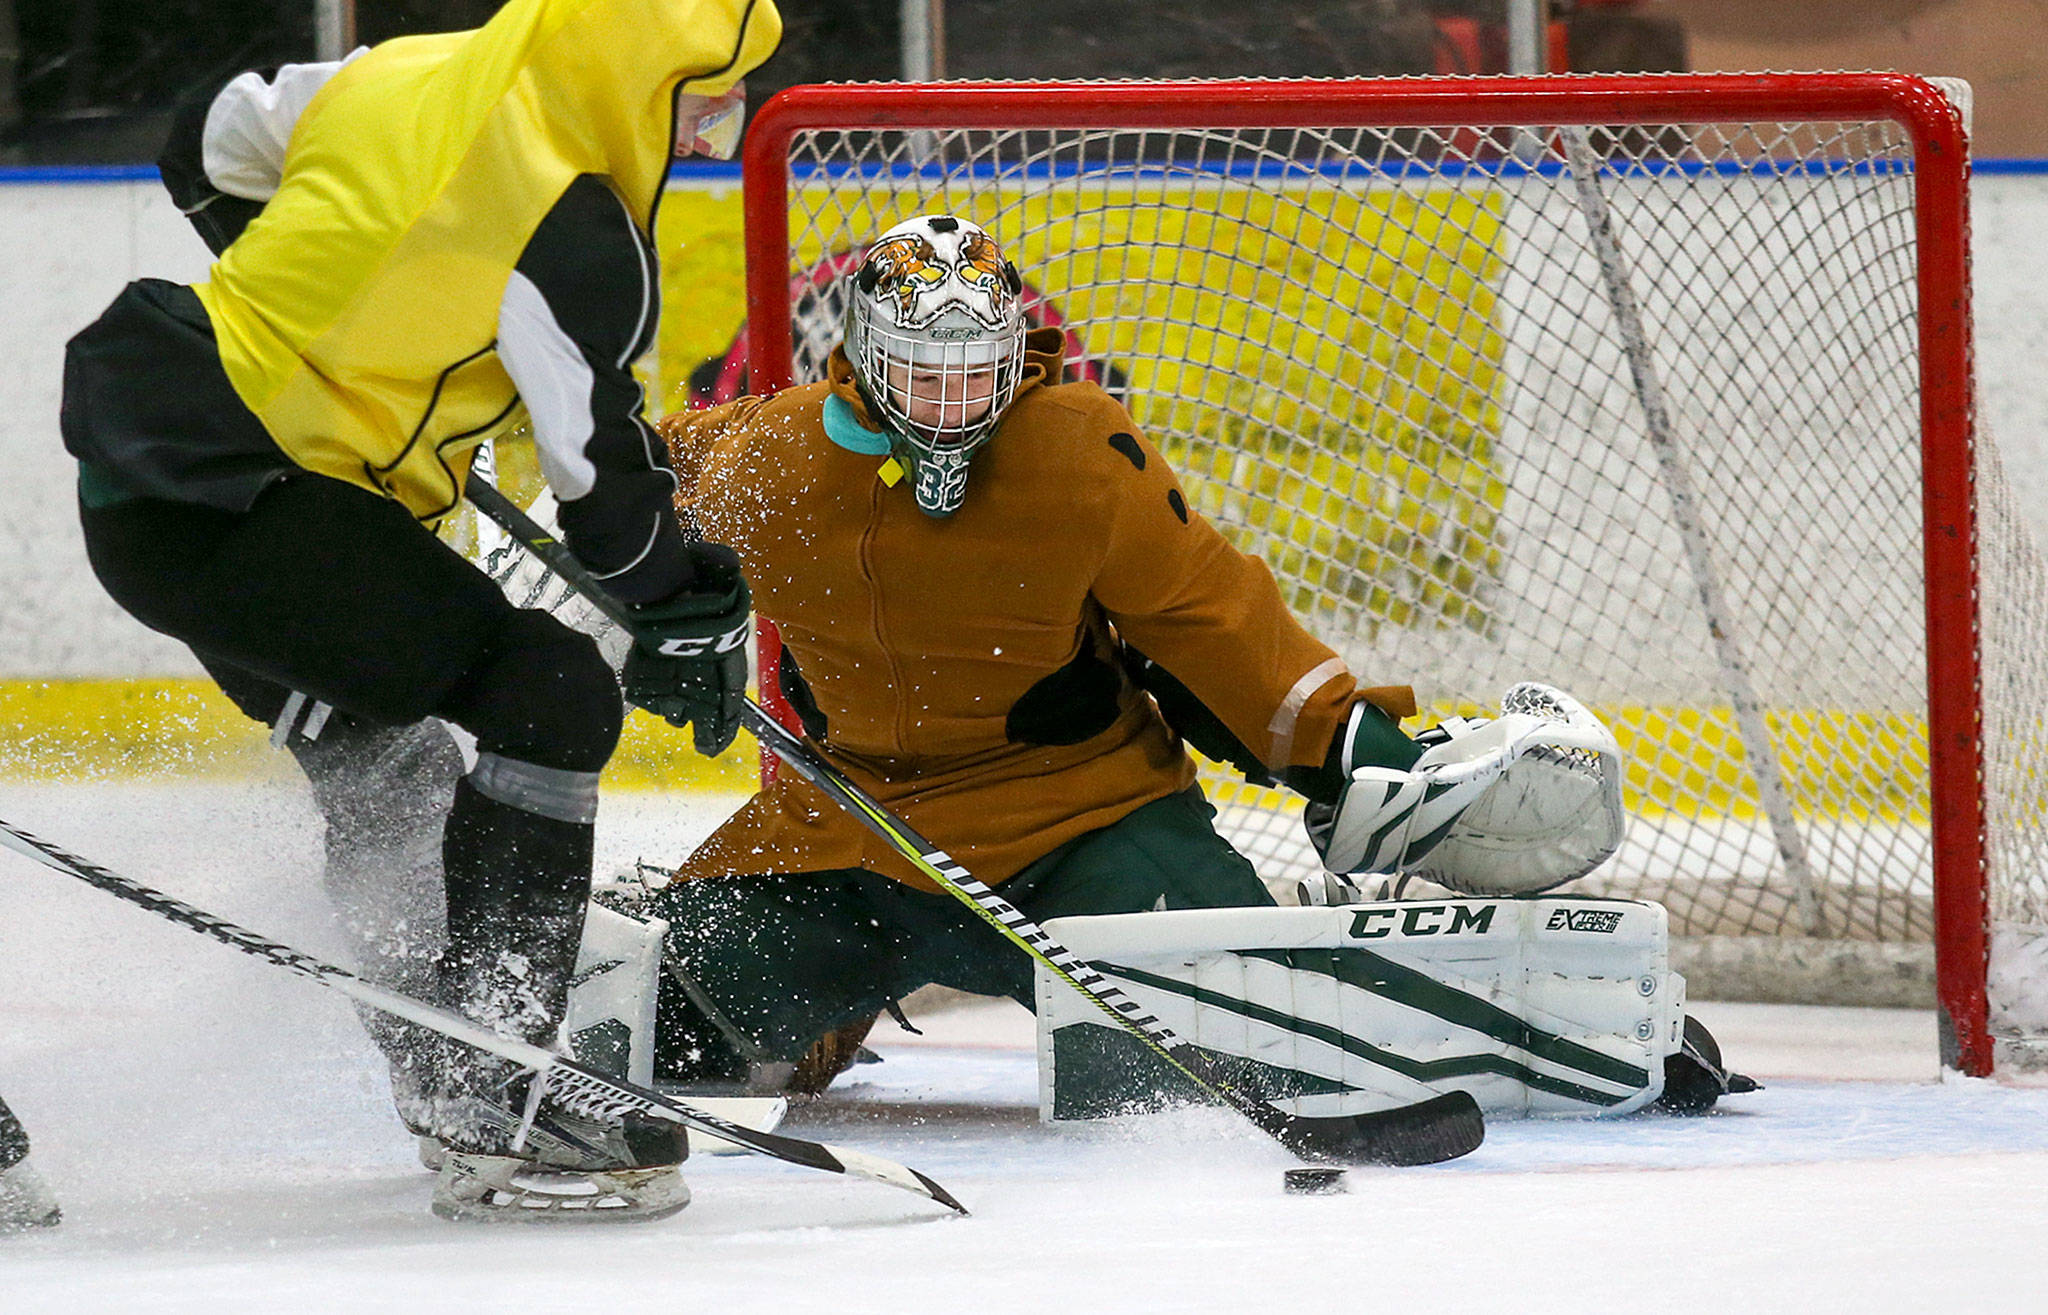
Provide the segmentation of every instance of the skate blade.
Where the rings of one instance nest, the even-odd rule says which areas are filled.
[[[675,1166],[580,1173],[538,1169],[529,1161],[517,1158],[450,1153],[438,1178],[431,1208],[436,1217],[459,1222],[523,1223],[646,1222],[669,1217],[689,1205],[690,1191]]]

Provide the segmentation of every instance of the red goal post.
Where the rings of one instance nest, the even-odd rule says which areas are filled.
[[[1187,430],[1168,451],[1193,485],[1262,451],[1288,456],[1197,504],[1270,562],[1340,652],[1481,653],[1469,670],[1491,674],[1496,656],[1543,654],[1547,669],[1516,672],[1632,709],[1633,749],[1664,775],[1631,784],[1658,822],[1635,871],[1663,899],[1701,865],[1737,905],[1781,901],[1790,938],[1881,944],[1932,938],[1947,1063],[1979,1075],[1995,1062],[1987,994],[1990,864],[1968,254],[1968,147],[1962,113],[1936,85],[1893,74],[1762,75],[804,86],[781,92],[757,116],[744,147],[749,357],[755,392],[798,381],[792,301],[817,263],[922,204],[977,211],[1071,325],[1070,349],[1102,361],[1147,429]],[[1742,564],[1716,536],[1733,488],[1784,477],[1806,432],[1698,493],[1684,463],[1710,466],[1729,443],[1690,428],[1688,407],[1711,411],[1744,384],[1684,383],[1696,333],[1701,357],[1784,354],[1776,296],[1820,295],[1842,355],[1801,365],[1800,383],[1762,406],[1798,411],[1838,390],[1834,374],[1865,368],[1854,304],[1911,305],[1911,376],[1885,380],[1871,411],[1912,407],[1917,444],[1919,580],[1923,699],[1901,713],[1874,697],[1845,711],[1773,697],[1765,658],[1783,600],[1749,610]],[[1615,553],[1573,558],[1569,574],[1597,581],[1640,554],[1620,521],[1658,522],[1643,538],[1676,563],[1653,611],[1688,589],[1708,601],[1693,649],[1720,646],[1712,693],[1635,698],[1620,651],[1613,680],[1573,670],[1572,652],[1638,625],[1619,596],[1546,654],[1539,633],[1582,603],[1525,624],[1514,618],[1516,555],[1553,537],[1509,528],[1510,507],[1538,497],[1557,526],[1562,501],[1609,497],[1579,472],[1521,490],[1507,468],[1538,470],[1574,435],[1577,416],[1667,433],[1616,482]],[[1729,227],[1781,203],[1743,179],[1829,175],[1843,199],[1784,203],[1786,229],[1810,222],[1819,234],[1811,267],[1840,278],[1897,204],[1910,266],[1897,290],[1778,288],[1785,231]],[[1867,895],[1843,893],[1867,869],[1922,864],[1919,857],[1845,858],[1846,880],[1820,869],[1855,827],[1899,833],[1932,872]],[[1925,803],[1869,804],[1854,781],[1892,769],[1842,761],[1829,741],[1883,740],[1879,757],[1925,759]],[[1366,501],[1350,465],[1422,486],[1448,468],[1442,512],[1429,492],[1364,529],[1342,519]],[[1760,250],[1753,291],[1704,309],[1688,300],[1747,277],[1736,265],[1746,245]],[[1594,249],[1552,269],[1519,262],[1570,229]],[[1294,321],[1218,330],[1248,303],[1256,314],[1269,288]],[[1262,385],[1289,396],[1242,401],[1248,419],[1204,420],[1206,400],[1260,393]],[[1715,228],[1696,267],[1673,264],[1695,214]],[[1196,228],[1210,241],[1228,219],[1231,250],[1191,274]],[[1327,341],[1274,347],[1336,313],[1353,317]],[[1884,184],[1863,217],[1838,218],[1865,175]],[[1406,548],[1425,528],[1463,517],[1449,547]],[[1140,325],[1148,295],[1160,308],[1195,307],[1186,324]],[[1301,510],[1343,497],[1335,528],[1299,524]],[[1845,551],[1844,581],[1866,582],[1856,562],[1894,559],[1875,547]],[[1384,324],[1421,320],[1421,347],[1387,343]],[[1414,586],[1392,601],[1372,581],[1392,563]],[[1297,455],[1338,432],[1373,435],[1364,446]],[[1807,671],[1829,659],[1828,639],[1779,660]],[[1435,671],[1374,669],[1371,681],[1410,680],[1429,692]],[[1436,413],[1471,431],[1449,460]],[[1485,702],[1471,681],[1446,676],[1453,703]],[[1835,719],[1795,751],[1788,726]],[[764,643],[763,690],[777,694],[773,636]],[[1377,391],[1385,414],[1364,420],[1355,395]],[[1527,203],[1562,217],[1518,230]],[[1807,597],[1825,609],[1832,578],[1816,575]],[[1318,416],[1288,410],[1294,395],[1323,399]],[[1821,801],[1807,779],[1853,782]],[[1247,509],[1263,490],[1294,510]],[[1826,535],[1862,532],[1853,508]],[[1355,299],[1350,308],[1315,303],[1319,289]],[[1603,383],[1574,381],[1598,354]],[[1816,469],[1814,499],[1839,477]],[[1294,241],[1285,258],[1246,256]],[[1718,736],[1724,764],[1697,746]],[[1807,889],[1779,894],[1791,871]],[[1326,268],[1295,269],[1336,249]]]

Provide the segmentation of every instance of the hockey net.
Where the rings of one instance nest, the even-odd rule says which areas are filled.
[[[797,88],[764,110],[747,146],[750,348],[757,388],[817,377],[840,328],[827,270],[898,219],[936,209],[967,215],[997,234],[1035,292],[1037,319],[1065,327],[1072,363],[1113,389],[1174,465],[1200,511],[1271,566],[1297,613],[1367,684],[1413,682],[1434,715],[1488,711],[1508,684],[1529,677],[1566,687],[1611,722],[1628,756],[1626,847],[1579,890],[1663,902],[1697,994],[1902,1004],[1896,982],[1940,976],[1947,1060],[1975,1073],[2026,1066],[2048,1028],[2044,706],[2048,682],[2048,583],[1988,440],[1972,428],[1964,130],[1951,99],[1927,82],[1890,75],[1687,77]],[[1227,834],[1270,876],[1316,871],[1293,800],[1204,769]]]

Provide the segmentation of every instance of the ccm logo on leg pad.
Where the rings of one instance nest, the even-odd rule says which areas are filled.
[[[1460,904],[1417,904],[1396,908],[1380,907],[1364,909],[1355,914],[1347,933],[1352,939],[1375,939],[1397,934],[1404,936],[1425,936],[1471,932],[1482,934],[1490,930],[1496,907],[1492,904],[1474,906]]]

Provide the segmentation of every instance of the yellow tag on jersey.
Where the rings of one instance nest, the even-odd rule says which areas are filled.
[[[891,456],[882,463],[878,469],[878,476],[885,485],[893,488],[904,476],[904,470],[895,457]]]

